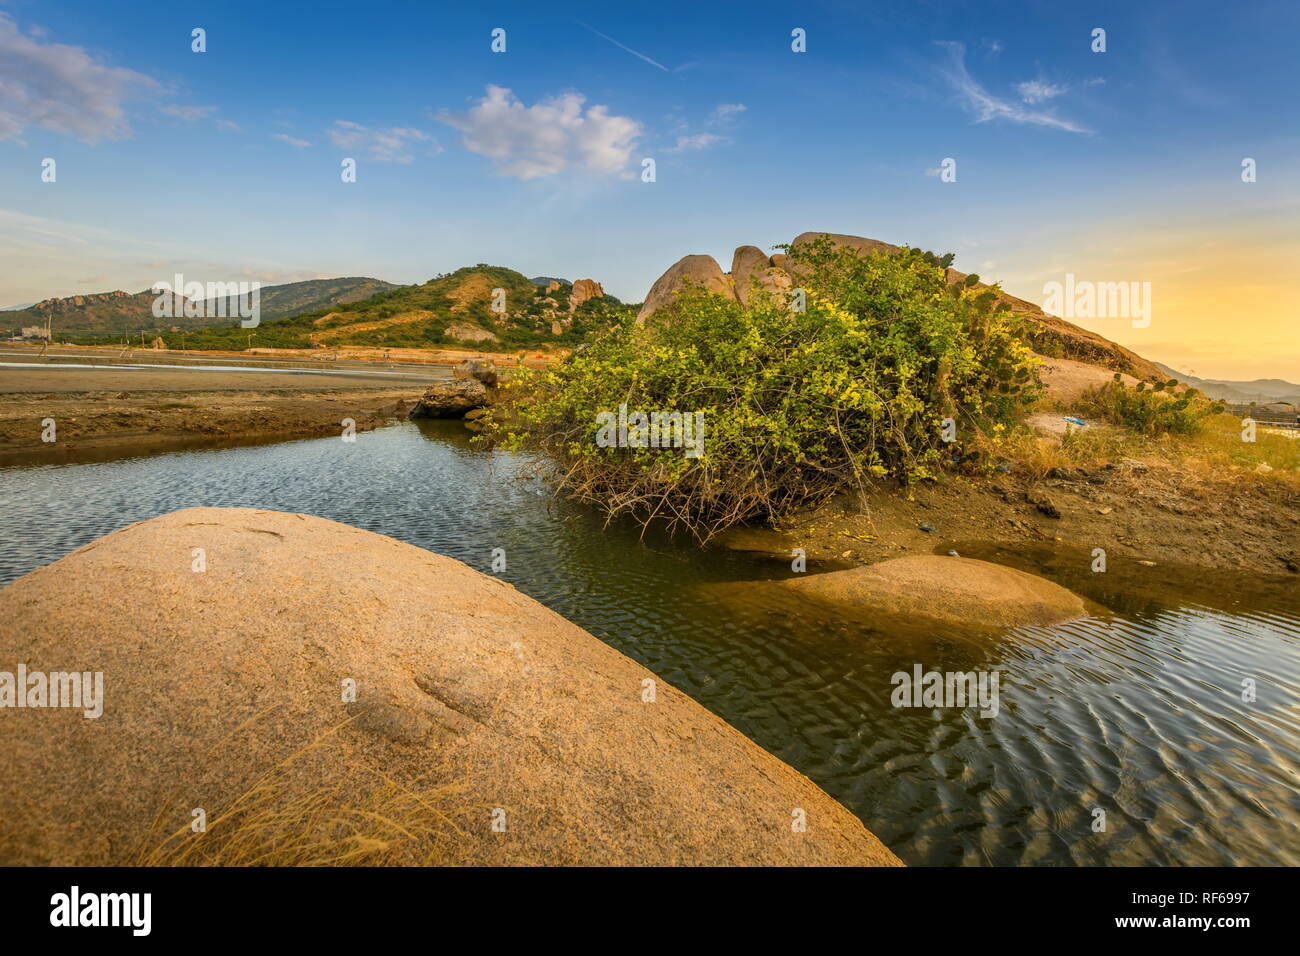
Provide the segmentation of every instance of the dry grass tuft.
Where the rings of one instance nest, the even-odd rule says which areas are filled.
[[[445,785],[416,791],[350,761],[327,784],[306,788],[294,765],[334,745],[334,736],[346,720],[264,772],[241,794],[207,820],[205,832],[192,832],[189,811],[173,797],[158,813],[134,865],[147,866],[277,866],[435,865],[440,862],[440,838],[462,833],[455,819],[484,808],[445,809],[459,788]],[[164,820],[186,819],[182,825],[167,832]]]

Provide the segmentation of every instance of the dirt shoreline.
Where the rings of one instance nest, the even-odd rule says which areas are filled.
[[[53,368],[37,367],[0,370],[0,465],[103,460],[128,451],[148,453],[184,447],[228,445],[342,435],[344,418],[353,420],[357,432],[374,429],[404,415],[430,382],[445,375],[389,379],[342,374],[307,375],[275,370],[239,371],[173,369]],[[49,420],[53,421],[55,442],[42,441]]]
[[[717,543],[729,549],[764,553],[789,564],[793,548],[804,548],[809,561],[842,568],[910,554],[962,552],[963,544],[1003,545],[1050,544],[1090,555],[1095,547],[1105,550],[1108,562],[1154,562],[1146,567],[1176,564],[1293,577],[1300,571],[1300,492],[1287,483],[1195,475],[1178,468],[1128,462],[1087,468],[1062,468],[1039,480],[1004,474],[995,479],[949,474],[939,483],[926,482],[906,492],[884,489],[868,493],[866,514],[856,496],[847,496],[817,510],[804,513],[783,528],[743,527],[723,532]]]

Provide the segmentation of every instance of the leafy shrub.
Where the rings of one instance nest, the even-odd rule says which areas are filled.
[[[791,312],[788,301],[756,289],[747,308],[726,297],[691,288],[642,327],[630,318],[598,337],[569,364],[517,374],[488,422],[484,439],[543,451],[539,464],[568,496],[647,522],[658,517],[683,524],[702,540],[735,522],[759,516],[777,520],[796,508],[888,476],[905,482],[934,477],[940,462],[942,419],[950,415],[966,430],[1009,417],[1038,396],[1035,360],[1021,338],[1020,319],[997,305],[997,292],[947,284],[944,259],[909,248],[896,255],[866,255],[822,241],[799,248],[798,275],[807,292],[806,312]],[[689,458],[682,448],[600,447],[600,416],[626,404],[630,411],[704,413],[703,454]]]
[[[1189,387],[1181,392],[1177,391],[1178,382],[1173,379],[1151,385],[1145,381],[1129,387],[1117,372],[1112,380],[1085,392],[1080,401],[1080,408],[1112,423],[1124,426],[1144,435],[1153,436],[1165,434],[1191,435],[1200,432],[1208,416],[1223,412],[1223,404],[1205,399],[1198,390]]]

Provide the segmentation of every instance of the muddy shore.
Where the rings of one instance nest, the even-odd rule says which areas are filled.
[[[344,372],[315,374],[276,370],[232,371],[201,369],[58,368],[37,366],[0,369],[0,464],[55,463],[109,458],[126,451],[145,453],[198,444],[215,446],[342,434],[344,418],[354,420],[356,431],[366,431],[403,416],[431,381],[447,376],[444,369],[431,369],[423,374],[377,375]],[[55,442],[41,440],[49,419],[53,419]]]

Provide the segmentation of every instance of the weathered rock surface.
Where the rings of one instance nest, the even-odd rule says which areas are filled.
[[[592,298],[604,296],[604,291],[599,282],[591,279],[579,279],[574,282],[569,297],[569,308],[570,312],[574,311],[582,304]]]
[[[873,565],[799,578],[784,583],[797,594],[825,605],[834,605],[852,613],[892,614],[987,628],[1002,628],[1025,624],[1048,625],[1081,618],[1098,609],[1088,601],[1051,581],[1007,567],[975,559],[932,555],[914,555],[887,560]]]
[[[487,341],[499,342],[499,337],[492,332],[470,323],[457,322],[449,324],[446,328],[446,334],[460,341],[474,342]]]
[[[393,786],[418,794],[448,820],[415,835],[433,863],[460,864],[897,864],[896,858],[851,814],[808,780],[643,667],[503,582],[442,556],[379,535],[315,517],[247,509],[194,508],[128,526],[18,580],[0,592],[0,662],[25,662],[30,671],[90,670],[104,672],[104,714],[94,721],[68,709],[8,709],[1,713],[6,772],[0,779],[0,864],[123,865],[171,832],[189,833],[193,807],[206,810],[209,830],[198,840],[218,839],[223,814],[268,772],[295,793],[365,797],[365,787]],[[791,832],[795,808],[807,812],[807,832]],[[195,548],[205,549],[206,571],[191,571]],[[339,687],[354,679],[356,702],[345,703]],[[655,681],[656,702],[642,701],[646,681]],[[504,832],[490,826],[496,808],[504,812]]]
[[[488,402],[488,387],[475,377],[435,383],[428,388],[410,413],[410,418],[459,418],[472,409],[484,407]]]
[[[734,251],[731,274],[734,284],[734,295],[743,305],[748,305],[751,286],[760,282],[771,266],[769,257],[760,248],[750,245],[742,245]]]
[[[452,367],[453,380],[475,379],[481,382],[489,388],[496,388],[500,379],[495,363],[488,359],[484,360],[476,359],[466,359]]]
[[[715,259],[708,255],[689,255],[682,258],[665,272],[652,286],[638,315],[638,322],[673,301],[677,294],[689,284],[702,287],[708,291],[729,296],[733,295],[731,284]]]

